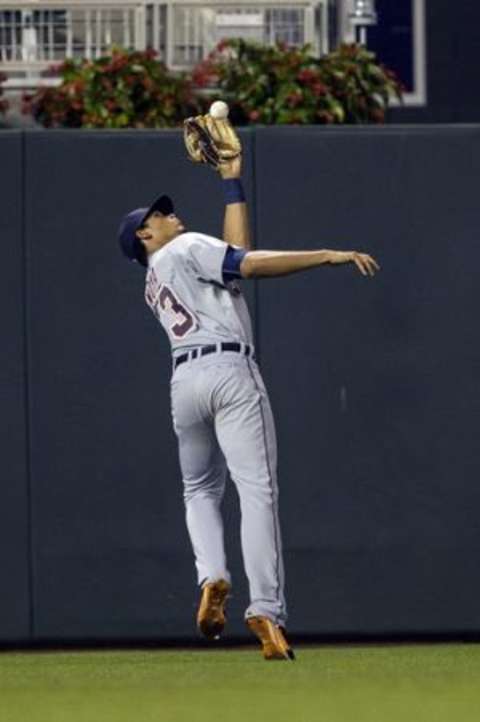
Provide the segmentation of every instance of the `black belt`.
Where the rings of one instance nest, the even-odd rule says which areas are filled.
[[[190,359],[192,360],[218,351],[230,351],[239,353],[244,352],[245,356],[253,356],[252,350],[250,346],[246,345],[242,347],[242,344],[235,342],[223,342],[219,344],[212,344],[197,348],[196,348],[191,351],[174,358],[174,370],[181,364]]]

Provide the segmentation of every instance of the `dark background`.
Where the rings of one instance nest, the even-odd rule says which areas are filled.
[[[471,0],[426,0],[427,105],[423,107],[408,107],[393,109],[389,112],[389,121],[395,123],[477,123],[480,119],[479,72],[480,42],[480,4]],[[410,61],[409,12],[412,0],[376,0],[380,20],[376,29],[369,31],[369,46],[378,51],[379,59],[395,68],[407,85],[411,74]]]
[[[367,27],[367,44],[370,49],[377,53],[378,59],[388,67],[394,70],[410,93],[414,88],[414,7],[416,0],[376,0],[377,24]]]
[[[328,637],[440,635],[472,636],[480,632],[478,558],[480,551],[479,506],[480,341],[478,335],[478,207],[476,181],[480,167],[480,128],[427,127],[368,129],[282,128],[244,130],[245,178],[257,248],[329,248],[366,250],[378,258],[383,270],[374,280],[364,278],[352,267],[324,268],[288,278],[246,283],[255,323],[261,364],[276,418],[279,443],[281,502],[291,633]],[[159,192],[170,191],[188,227],[220,235],[223,209],[220,182],[211,171],[186,162],[180,132],[8,131],[0,135],[0,229],[4,250],[1,290],[4,350],[1,378],[3,475],[0,490],[1,552],[0,638],[2,642],[185,640],[195,636],[194,618],[197,602],[193,561],[184,521],[181,483],[169,407],[170,356],[166,337],[143,300],[143,271],[121,257],[115,237],[120,217],[131,208],[149,203]],[[241,616],[248,599],[239,550],[238,505],[230,483],[224,510],[235,592],[230,608],[229,634],[243,635]]]
[[[1,191],[0,234],[3,252],[0,267],[0,316],[2,332],[2,361],[0,367],[0,406],[1,410],[0,445],[3,472],[0,488],[0,571],[2,579],[0,599],[0,640],[28,639],[30,632],[29,565],[30,555],[29,526],[28,431],[25,332],[25,316],[23,204],[23,138],[20,132],[8,131],[0,135],[0,187]]]

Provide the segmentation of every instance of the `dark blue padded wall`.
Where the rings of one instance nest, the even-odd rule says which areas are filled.
[[[480,222],[476,176],[480,167],[480,130],[451,128],[318,131],[317,129],[259,129],[256,139],[258,247],[277,249],[326,248],[366,250],[378,258],[383,271],[373,280],[363,278],[353,267],[326,267],[286,279],[265,280],[259,284],[259,325],[263,368],[278,424],[282,514],[292,629],[317,634],[449,633],[478,632],[480,624],[476,567],[480,546],[478,511],[480,507],[478,433],[480,422],[478,309],[480,304],[478,227]],[[277,171],[272,173],[272,158],[280,158]]]
[[[246,179],[258,248],[362,248],[379,258],[383,271],[373,280],[363,278],[353,267],[326,267],[288,278],[245,283],[255,314],[262,369],[271,397],[278,427],[281,498],[291,632],[344,635],[480,633],[476,563],[480,551],[477,430],[480,421],[477,265],[479,215],[476,184],[480,163],[480,128],[388,128],[376,129],[281,128],[245,130]],[[175,437],[171,429],[169,395],[170,354],[165,336],[143,301],[143,271],[120,256],[115,236],[121,214],[169,190],[189,227],[220,235],[223,205],[218,177],[186,162],[179,132],[37,132],[0,134],[2,205],[0,231],[6,250],[0,287],[6,345],[1,374],[3,478],[0,502],[0,560],[5,574],[0,603],[0,640],[149,639],[193,637],[196,600],[193,560],[185,528]],[[225,509],[228,546],[235,583],[228,630],[243,633],[242,611],[247,599],[239,548],[238,505],[230,484]]]
[[[28,172],[26,193],[31,349],[32,463],[34,525],[35,639],[109,638],[114,639],[190,636],[194,633],[193,617],[197,599],[192,555],[185,528],[182,495],[175,440],[170,421],[169,378],[172,365],[166,337],[143,300],[144,271],[122,257],[115,237],[121,216],[133,208],[150,203],[160,193],[169,192],[175,200],[179,215],[190,228],[221,236],[223,204],[219,179],[210,170],[187,162],[179,132],[124,133],[68,132],[30,133],[27,137]],[[245,136],[247,185],[252,171],[248,131]]]
[[[2,461],[2,474],[0,488],[0,566],[2,577],[0,600],[0,641],[17,641],[28,638],[30,627],[29,547],[28,524],[29,506],[28,487],[25,369],[24,299],[22,214],[23,210],[22,193],[23,153],[21,132],[9,131],[0,133],[0,237],[2,245],[2,262],[0,266],[0,317],[2,333],[2,362],[0,366],[0,405],[2,416],[0,431],[0,446]]]

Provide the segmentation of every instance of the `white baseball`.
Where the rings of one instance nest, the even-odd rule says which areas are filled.
[[[210,116],[215,119],[224,119],[228,117],[229,111],[228,105],[223,101],[215,101],[210,107],[209,112]]]

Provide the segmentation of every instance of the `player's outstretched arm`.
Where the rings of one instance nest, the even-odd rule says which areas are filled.
[[[224,184],[229,185],[226,189],[226,203],[224,219],[223,239],[226,243],[240,247],[249,250],[251,246],[250,232],[247,207],[240,184],[241,174],[241,155],[228,162],[223,162],[219,167],[219,172],[222,177]]]
[[[380,267],[374,258],[367,254],[354,251],[317,250],[319,251],[251,251],[245,255],[240,266],[241,277],[248,278],[275,277],[287,275],[326,264],[337,265],[347,263],[354,263],[363,275],[373,277]]]

